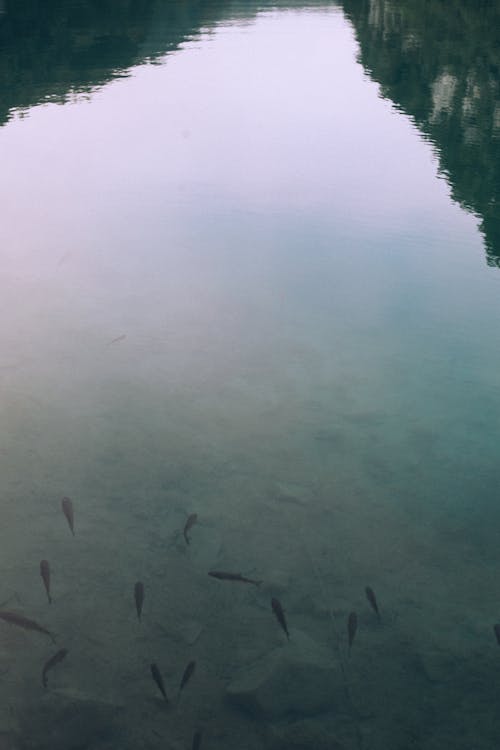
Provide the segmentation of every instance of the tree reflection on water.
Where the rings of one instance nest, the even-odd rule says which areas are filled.
[[[427,0],[422,4],[403,0],[342,0],[341,6],[354,27],[360,47],[360,63],[381,88],[381,94],[414,120],[419,129],[432,143],[439,158],[441,173],[450,184],[452,196],[462,207],[478,216],[485,241],[488,264],[500,267],[500,46],[497,39],[500,26],[500,5],[486,0]],[[62,0],[0,0],[0,126],[15,113],[45,101],[63,102],[76,93],[88,92],[144,61],[155,61],[205,29],[230,18],[251,18],[267,3],[256,0],[177,0],[102,0],[98,3],[78,2],[67,3]],[[282,0],[272,3],[272,7],[298,7],[329,2]]]

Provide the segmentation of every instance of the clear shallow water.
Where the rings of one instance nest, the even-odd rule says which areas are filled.
[[[23,748],[190,747],[195,727],[203,727],[203,747],[321,747],[366,748],[494,748],[498,732],[497,646],[491,626],[497,621],[499,353],[495,334],[500,308],[491,211],[498,186],[494,87],[478,88],[483,120],[475,112],[481,160],[491,165],[481,203],[462,172],[445,168],[471,159],[454,97],[435,99],[444,74],[470,81],[471,71],[457,62],[460,39],[450,36],[448,53],[419,83],[420,99],[403,100],[413,78],[407,50],[417,50],[416,61],[435,60],[435,38],[423,37],[404,4],[259,7],[251,4],[109,4],[91,14],[85,4],[6,7],[1,22],[4,125],[0,130],[1,258],[0,370],[3,600],[13,597],[8,606],[51,627],[70,654],[49,676],[50,691],[40,687],[40,670],[55,648],[34,634],[1,625],[3,725]],[[314,692],[325,693],[317,669],[292,692],[279,669],[270,694],[286,694],[293,711],[281,715],[268,694],[264,714],[235,707],[224,698],[227,688],[252,671],[258,656],[270,665],[277,655],[300,678],[307,637],[330,650],[333,685],[331,705],[307,717]],[[160,665],[170,694],[175,694],[185,665],[194,657],[198,669],[179,706],[164,712],[148,669],[152,661]],[[214,567],[264,579],[257,591],[211,580],[205,573]],[[470,48],[488,51],[490,19],[469,10]],[[287,644],[270,609],[270,596],[278,596],[286,610],[292,640]],[[51,561],[53,604],[49,610],[38,572],[40,558]],[[77,536],[72,539],[59,507],[63,494],[73,498]],[[146,593],[142,624],[136,622],[132,585],[143,579]],[[356,610],[360,624],[350,659],[346,656],[347,616]],[[375,588],[383,615],[379,624],[364,597],[365,585]],[[200,516],[188,548],[180,533],[191,512]],[[440,27],[442,3],[428,9],[425,28]],[[397,97],[389,85],[402,78]]]

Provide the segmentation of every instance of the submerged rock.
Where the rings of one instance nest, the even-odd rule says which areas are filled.
[[[307,635],[297,630],[292,630],[290,641],[283,646],[243,668],[227,687],[227,699],[250,714],[272,719],[292,714],[298,716],[309,716],[342,708],[344,701],[339,667],[335,662],[331,651],[317,643]]]
[[[273,488],[272,493],[274,500],[278,503],[306,506],[310,504],[313,496],[312,491],[307,487],[299,484],[288,482],[276,482]]]
[[[118,729],[115,720],[122,708],[112,703],[92,699],[80,693],[60,690],[47,695],[35,707],[31,707],[25,722],[21,723],[22,737],[21,750],[78,750],[111,740]]]
[[[197,641],[201,635],[204,629],[204,624],[198,621],[194,620],[188,620],[184,622],[181,636],[185,643],[189,645],[194,645]]]
[[[260,588],[261,591],[268,595],[275,596],[290,590],[291,575],[288,570],[274,569],[275,570],[266,571],[266,575]],[[268,609],[269,605],[267,598],[263,601],[261,603],[262,608]]]
[[[7,732],[0,732],[0,750],[22,750],[18,739],[13,733]]]
[[[303,721],[296,721],[282,725],[275,726],[271,728],[268,734],[268,742],[266,746],[269,750],[344,750],[344,746],[334,738],[330,734],[320,723],[310,719]]]
[[[215,566],[221,554],[222,548],[222,532],[204,519],[198,522],[197,527],[193,527],[190,544],[186,545],[182,537],[183,549],[185,553],[199,570],[207,570]]]

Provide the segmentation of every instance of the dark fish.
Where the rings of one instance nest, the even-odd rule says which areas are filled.
[[[72,502],[70,498],[64,497],[62,500],[62,509],[67,521],[73,536],[75,536],[74,527],[74,514]]]
[[[199,516],[195,513],[191,514],[190,514],[188,518],[184,527],[183,534],[187,545],[188,544],[189,546],[190,540],[187,534],[188,532],[197,521],[198,517]]]
[[[60,266],[64,264],[71,256],[71,254],[68,250],[67,252],[63,254],[60,258],[57,263],[57,266]]]
[[[122,335],[116,337],[108,342],[108,346],[110,346],[114,344],[122,341],[126,338],[126,334],[122,334]]]
[[[179,700],[182,691],[194,673],[196,665],[196,661],[192,661],[188,663],[188,664],[183,674],[179,688],[178,699]]]
[[[202,735],[201,731],[197,730],[194,734],[192,742],[192,750],[200,750],[201,744]]]
[[[498,643],[500,646],[500,624],[495,624],[493,627],[494,632]]]
[[[32,630],[47,635],[55,642],[55,637],[51,632],[36,622],[19,614],[3,610],[0,610],[0,619],[1,619],[10,624],[16,625],[27,630]]]
[[[380,615],[375,595],[373,590],[371,587],[367,586],[365,589],[366,596],[368,600],[368,601],[379,618],[380,618]]]
[[[257,580],[248,578],[243,576],[239,573],[231,573],[219,571],[209,571],[208,575],[218,579],[223,580],[235,581],[253,584],[259,586],[262,582],[261,580]]]
[[[47,679],[47,675],[48,671],[62,661],[66,656],[68,652],[67,649],[62,648],[57,652],[48,660],[44,666],[42,673],[42,684],[46,689],[48,684]]]
[[[357,614],[354,612],[350,612],[348,619],[348,632],[349,654],[353,643],[357,628]]]
[[[167,703],[169,702],[167,696],[164,685],[163,680],[157,665],[154,663],[150,664],[151,672],[153,678],[164,698]]]
[[[278,599],[272,597],[271,603],[272,609],[278,621],[285,633],[288,639],[290,638],[289,632],[287,626],[284,614],[284,611],[281,604]]]
[[[50,568],[49,564],[47,560],[42,560],[40,563],[40,574],[42,578],[46,591],[48,599],[49,604],[51,604],[52,598],[51,600],[50,587]]]
[[[144,598],[144,586],[142,582],[137,582],[134,588],[134,592],[137,615],[139,620],[141,620],[141,616]]]

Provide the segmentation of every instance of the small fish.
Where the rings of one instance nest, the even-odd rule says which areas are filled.
[[[16,625],[27,630],[32,630],[49,636],[55,644],[55,637],[51,632],[36,622],[19,614],[4,610],[0,610],[0,619],[1,619],[10,624]]]
[[[373,590],[371,587],[367,586],[365,589],[366,596],[368,600],[368,601],[379,618],[380,618],[380,615],[375,595]]]
[[[126,338],[126,334],[123,334],[109,341],[108,342],[108,346],[110,346],[114,344],[122,341]]]
[[[71,531],[74,537],[75,536],[74,527],[74,516],[73,505],[71,499],[65,496],[62,500],[62,510],[66,518]]]
[[[169,702],[167,696],[165,689],[163,680],[158,667],[155,662],[150,665],[152,676],[155,682],[167,703]]]
[[[278,599],[272,597],[271,603],[272,609],[278,621],[285,633],[288,640],[290,637],[289,633],[284,615],[284,611],[281,604]]]
[[[190,661],[187,666],[183,674],[180,685],[179,690],[178,696],[178,700],[180,699],[180,695],[182,691],[194,673],[195,672],[196,662],[194,661]]]
[[[193,513],[189,515],[189,516],[184,527],[183,534],[185,541],[189,545],[191,539],[187,536],[188,532],[197,521],[198,517],[197,513]]]
[[[69,251],[67,251],[60,257],[57,263],[57,267],[58,265],[59,267],[68,260],[71,256],[71,252]]]
[[[357,628],[357,614],[354,612],[350,612],[348,619],[348,632],[349,654],[353,643]]]
[[[253,584],[257,586],[261,585],[262,581],[248,578],[243,576],[239,573],[233,573],[218,571],[209,571],[208,575],[220,580],[224,580],[235,581]]]
[[[47,674],[49,670],[61,662],[66,656],[68,652],[67,649],[63,648],[56,652],[46,663],[43,668],[42,675],[42,683],[45,689],[48,685]]]
[[[201,744],[202,735],[201,731],[197,730],[194,734],[192,742],[192,750],[200,750]]]
[[[495,624],[493,627],[494,632],[496,637],[497,642],[500,646],[500,624]]]
[[[142,610],[144,598],[144,586],[142,582],[138,582],[135,584],[134,591],[135,600],[137,615],[140,622],[141,619]]]
[[[40,574],[42,578],[46,591],[48,599],[50,605],[52,601],[50,591],[50,568],[48,560],[42,560],[40,563]]]

